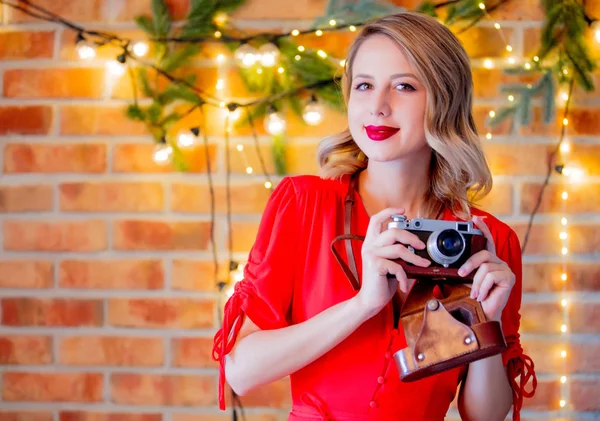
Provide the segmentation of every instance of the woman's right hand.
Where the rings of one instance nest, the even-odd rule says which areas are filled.
[[[371,217],[361,251],[362,261],[362,285],[357,297],[361,307],[369,315],[377,314],[391,299],[397,290],[398,285],[403,292],[408,292],[408,280],[401,264],[391,261],[395,259],[401,259],[422,267],[430,266],[430,261],[411,252],[406,246],[409,245],[418,250],[424,249],[425,245],[416,235],[406,230],[393,228],[382,231],[382,225],[395,214],[403,214],[405,209],[387,208]]]

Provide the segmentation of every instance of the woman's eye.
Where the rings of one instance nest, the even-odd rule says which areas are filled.
[[[357,90],[364,90],[369,86],[371,86],[367,83],[363,82],[364,83],[360,83],[354,88]]]
[[[415,88],[411,85],[407,83],[402,83],[397,85],[397,88],[400,88],[398,89],[404,91],[406,90],[411,91],[415,91]]]

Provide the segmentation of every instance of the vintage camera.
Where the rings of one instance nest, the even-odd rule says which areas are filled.
[[[408,274],[424,276],[444,276],[452,278],[461,279],[457,274],[458,268],[472,255],[486,248],[486,239],[482,232],[474,227],[473,222],[451,221],[417,218],[410,220],[404,215],[397,214],[392,216],[392,221],[387,224],[387,228],[397,228],[406,230],[415,234],[426,244],[426,249],[418,250],[408,246],[410,251],[432,262],[430,266],[425,271],[408,262],[400,261]]]

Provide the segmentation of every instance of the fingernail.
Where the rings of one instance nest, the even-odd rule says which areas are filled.
[[[471,299],[475,299],[477,296],[477,294],[475,290],[472,290],[470,296]]]
[[[464,276],[468,273],[467,272],[465,267],[461,267],[458,272],[458,273],[460,276]]]

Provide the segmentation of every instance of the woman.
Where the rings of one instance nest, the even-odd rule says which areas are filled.
[[[417,420],[442,421],[460,385],[458,408],[463,420],[503,420],[513,405],[514,418],[518,418],[525,387],[531,375],[536,383],[531,360],[523,354],[518,335],[521,294],[521,258],[518,238],[509,227],[490,215],[473,207],[472,199],[489,193],[492,182],[472,117],[472,80],[468,57],[455,36],[434,18],[414,13],[403,13],[382,18],[365,26],[350,48],[342,86],[347,103],[349,130],[322,141],[318,153],[323,176],[285,177],[271,195],[245,269],[245,279],[236,285],[235,292],[226,305],[223,328],[215,336],[214,356],[221,362],[220,405],[224,410],[223,390],[225,378],[239,396],[254,388],[290,375],[293,406],[288,420],[382,421]],[[399,289],[406,293],[410,283],[397,258],[426,268],[430,262],[409,251],[409,246],[421,250],[425,244],[407,230],[381,228],[394,213],[413,218],[472,220],[488,239],[488,249],[475,254],[462,266],[461,276],[476,271],[470,296],[480,301],[487,319],[500,321],[508,346],[505,352],[413,382],[402,382],[391,356],[406,345],[404,334],[394,325],[393,306]],[[346,228],[353,234],[365,236],[363,244],[354,241],[346,257],[352,256],[361,283],[355,289],[341,266],[337,264],[329,246]],[[346,210],[344,200],[351,182],[354,187]]]

